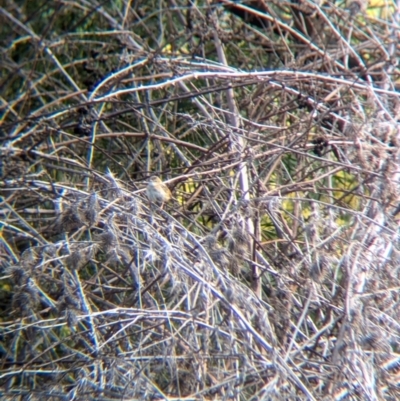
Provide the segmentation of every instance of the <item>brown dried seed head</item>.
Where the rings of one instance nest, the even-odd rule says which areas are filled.
[[[112,230],[108,229],[107,228],[100,236],[101,248],[106,252],[108,252],[110,248],[115,247],[117,243],[117,238],[115,234]]]
[[[59,228],[62,232],[66,232],[79,228],[84,224],[83,221],[82,217],[77,205],[71,205],[62,215],[61,219],[59,223]]]
[[[312,265],[310,271],[310,275],[312,280],[317,283],[321,283],[327,275],[329,266],[328,261],[325,256],[320,256]]]
[[[242,244],[248,244],[250,240],[250,237],[247,231],[244,229],[240,227],[236,227],[232,232],[232,235],[234,239],[238,242]]]
[[[241,227],[237,226],[231,231],[231,235],[228,242],[228,248],[231,253],[235,254],[239,254],[244,257],[245,257],[249,250],[250,241],[250,237],[246,230]]]
[[[96,193],[92,193],[89,198],[87,206],[85,209],[84,216],[86,221],[89,226],[92,226],[97,223],[98,218],[98,214],[100,207],[99,208],[98,198]]]
[[[241,270],[241,267],[240,262],[243,262],[237,258],[233,257],[232,257],[229,262],[229,270],[234,277],[238,276]]]
[[[15,285],[21,286],[25,284],[26,284],[27,281],[29,277],[28,273],[24,267],[17,265],[16,266],[12,266],[9,270],[10,273],[13,281]]]
[[[209,254],[211,258],[218,266],[224,270],[226,270],[230,263],[228,251],[224,248],[216,248],[208,251]]]
[[[215,236],[213,235],[209,235],[204,238],[204,246],[207,250],[211,249],[215,249],[217,246],[217,240]]]
[[[69,268],[73,270],[75,270],[79,268],[81,264],[82,259],[82,255],[80,251],[78,250],[73,252],[66,258],[66,263]]]

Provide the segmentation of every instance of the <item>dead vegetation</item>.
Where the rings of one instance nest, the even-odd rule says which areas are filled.
[[[4,400],[399,400],[399,211],[399,5],[388,1],[367,7],[361,2],[268,1],[228,2],[75,1],[3,1],[0,11],[1,67],[0,291],[1,297],[0,332],[1,343],[0,398]],[[148,203],[145,180],[156,173],[165,180],[175,199],[162,206]]]

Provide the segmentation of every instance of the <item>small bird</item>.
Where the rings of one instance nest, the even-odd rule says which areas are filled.
[[[169,189],[162,181],[158,176],[153,176],[149,179],[146,191],[147,196],[150,202],[159,203],[163,206],[164,202],[168,202],[172,197],[171,191]]]

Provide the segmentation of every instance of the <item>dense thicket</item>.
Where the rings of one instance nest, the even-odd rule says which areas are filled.
[[[399,72],[400,4],[393,1],[316,2],[304,0],[192,1],[112,0],[108,1],[2,0],[0,10],[0,141],[0,300],[0,399],[5,400],[201,400],[400,400],[399,359],[400,312],[399,183],[400,129]],[[145,195],[146,181],[153,174],[165,180],[175,198],[166,205],[151,204]]]

